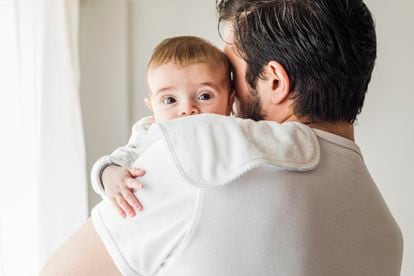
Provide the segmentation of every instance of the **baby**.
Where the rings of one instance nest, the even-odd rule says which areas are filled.
[[[135,216],[135,211],[142,212],[142,207],[132,190],[143,188],[143,184],[137,179],[146,173],[142,170],[129,167],[144,150],[142,140],[152,123],[164,120],[170,120],[185,116],[207,113],[230,115],[234,97],[231,81],[231,66],[224,53],[207,41],[201,38],[189,36],[181,36],[167,39],[163,41],[155,48],[148,65],[147,72],[147,80],[150,92],[145,100],[146,105],[153,111],[153,116],[141,119],[132,127],[132,134],[127,145],[116,149],[111,155],[100,158],[94,165],[92,171],[92,183],[95,191],[109,199],[114,205],[121,216]]]

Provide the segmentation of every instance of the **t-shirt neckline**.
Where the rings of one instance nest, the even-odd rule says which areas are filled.
[[[343,147],[353,151],[356,153],[363,159],[363,157],[360,149],[358,145],[353,141],[344,137],[325,131],[318,129],[312,128],[312,129],[318,137],[329,142]]]

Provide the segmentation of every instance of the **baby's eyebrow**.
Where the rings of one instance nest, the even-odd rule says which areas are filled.
[[[160,93],[163,92],[167,91],[172,90],[176,87],[172,86],[167,86],[169,87],[164,87],[157,90],[155,94],[155,96]]]
[[[217,85],[212,82],[203,82],[199,84],[201,85],[199,86],[209,86],[215,89],[215,90],[219,90],[219,86],[218,88]]]

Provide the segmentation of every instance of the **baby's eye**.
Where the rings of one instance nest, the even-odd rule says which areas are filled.
[[[172,97],[166,97],[161,101],[165,104],[171,104],[176,102],[176,99]]]
[[[212,95],[208,93],[201,93],[203,94],[199,95],[198,99],[203,101],[210,100],[212,97]]]

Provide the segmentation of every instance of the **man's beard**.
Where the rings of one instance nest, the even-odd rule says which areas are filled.
[[[256,89],[250,87],[249,90],[249,94],[246,100],[242,101],[238,98],[236,104],[237,108],[236,115],[241,118],[247,119],[251,119],[255,121],[265,120],[263,119],[267,116],[266,115],[263,111],[262,107],[262,103],[260,98]]]

